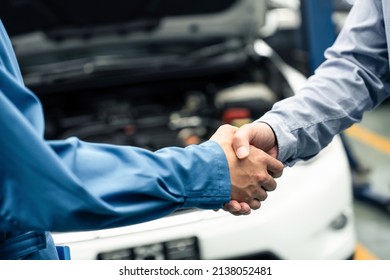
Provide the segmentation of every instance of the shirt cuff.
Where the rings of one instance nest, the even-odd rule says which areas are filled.
[[[194,148],[198,148],[203,160],[205,160],[202,172],[193,173],[195,177],[202,176],[203,178],[199,180],[199,178],[195,179],[195,181],[199,181],[205,186],[192,186],[190,190],[187,191],[187,195],[183,208],[195,207],[205,209],[218,209],[222,208],[224,204],[230,201],[231,195],[231,181],[228,163],[224,152],[218,143],[212,141],[208,141],[200,145],[195,146]]]
[[[297,140],[293,133],[292,134],[290,130],[283,120],[276,115],[271,113],[267,113],[262,117],[255,122],[261,122],[265,123],[271,127],[274,132],[278,148],[278,159],[282,162],[287,166],[293,166],[297,161],[296,157],[297,151]]]

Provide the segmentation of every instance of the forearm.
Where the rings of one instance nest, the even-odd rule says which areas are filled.
[[[81,181],[87,190],[97,195],[108,203],[114,194],[124,192],[129,194],[149,196],[151,200],[158,199],[176,203],[183,207],[191,207],[208,208],[219,207],[224,200],[229,198],[231,184],[228,166],[225,155],[217,143],[210,141],[200,145],[193,145],[186,148],[169,147],[153,152],[135,147],[100,144],[94,144],[81,141],[76,138],[71,138],[64,141],[54,141],[50,142],[52,148],[74,175]],[[139,203],[136,198],[127,196],[129,206]]]
[[[41,230],[64,231],[97,229],[134,224],[162,217],[181,207],[196,207],[210,209],[219,208],[230,199],[230,179],[226,159],[218,144],[212,142],[184,149],[169,148],[154,153],[130,147],[118,147],[85,143],[75,139],[50,143],[51,147],[34,138],[26,141],[14,139],[12,146],[10,141],[8,147],[18,147],[17,153],[3,151],[0,158],[2,167],[2,179],[0,216],[2,220],[0,224],[1,230]]]

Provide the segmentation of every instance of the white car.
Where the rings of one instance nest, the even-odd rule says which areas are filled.
[[[38,94],[43,103],[47,119],[46,135],[47,139],[77,136],[84,140],[137,146],[153,150],[166,146],[183,146],[204,141],[224,122],[238,125],[252,121],[271,108],[274,102],[292,95],[306,82],[306,78],[282,61],[278,56],[260,37],[259,32],[265,21],[266,2],[257,0],[194,1],[181,5],[182,1],[152,1],[157,7],[142,1],[115,1],[103,11],[93,5],[95,1],[59,1],[49,7],[39,4],[33,5],[36,9],[28,9],[28,1],[5,5],[0,14],[11,36],[22,70],[26,84]],[[341,140],[337,138],[315,158],[286,169],[275,191],[271,193],[260,209],[247,216],[237,217],[221,210],[217,212],[195,209],[184,209],[158,220],[126,227],[84,232],[54,233],[55,243],[70,246],[72,259],[344,259],[352,259],[357,241],[354,222],[350,168]],[[31,12],[39,14],[34,20],[24,23],[21,19],[31,19]],[[27,11],[30,17],[20,16]]]

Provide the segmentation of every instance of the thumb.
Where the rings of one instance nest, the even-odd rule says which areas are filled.
[[[249,154],[250,138],[250,129],[246,126],[244,125],[236,132],[233,138],[232,145],[234,151],[237,157],[240,159],[246,158]]]

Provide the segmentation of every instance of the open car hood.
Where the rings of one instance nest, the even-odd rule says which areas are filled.
[[[26,85],[32,88],[41,87],[47,90],[62,89],[67,85],[79,87],[102,86],[95,81],[110,85],[124,82],[154,79],[156,75],[161,78],[163,73],[168,76],[189,75],[195,75],[194,71],[202,74],[213,69],[218,72],[228,67],[235,67],[247,59],[246,46],[259,36],[259,29],[264,24],[266,11],[266,0],[218,0],[214,1],[204,0],[191,1],[171,0],[152,0],[148,1],[134,0],[85,0],[81,1],[69,0],[2,0],[0,6],[0,17],[9,33],[23,73]]]
[[[203,0],[192,1],[172,0],[152,0],[148,1],[140,0],[86,0],[82,1],[70,0],[65,1],[59,0],[2,0],[0,6],[0,17],[4,23],[9,34],[13,36],[39,31],[45,33],[48,37],[56,39],[66,39],[70,37],[91,37],[106,33],[130,34],[139,33],[146,33],[165,37],[180,36],[188,36],[219,35],[224,36],[228,34],[240,36],[257,31],[264,22],[266,6],[265,0],[219,0],[215,1]]]

